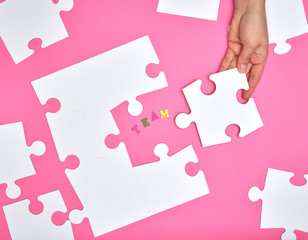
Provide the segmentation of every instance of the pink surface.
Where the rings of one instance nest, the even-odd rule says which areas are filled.
[[[148,71],[152,74],[158,69],[165,72],[170,88],[139,97],[144,105],[143,114],[137,117],[128,116],[124,103],[113,111],[125,142],[131,141],[133,137],[129,131],[133,124],[141,124],[140,119],[152,112],[168,108],[170,113],[170,119],[160,119],[141,131],[138,141],[150,141],[152,146],[161,134],[163,142],[170,144],[170,150],[174,153],[188,144],[192,144],[199,158],[198,168],[204,171],[211,193],[206,196],[104,235],[97,238],[110,240],[137,239],[193,239],[198,240],[243,239],[279,239],[283,229],[260,229],[261,201],[255,203],[248,200],[248,191],[253,185],[263,188],[267,170],[269,167],[296,173],[296,178],[292,179],[293,184],[304,184],[302,176],[308,172],[308,149],[306,145],[308,134],[308,117],[306,93],[308,89],[307,73],[308,34],[289,40],[293,48],[286,55],[275,55],[271,44],[267,65],[262,80],[253,96],[257,105],[265,126],[241,140],[236,135],[237,128],[233,126],[226,131],[233,137],[232,142],[202,149],[194,124],[185,130],[175,130],[171,120],[180,112],[190,111],[180,90],[194,80],[200,78],[205,82],[205,91],[213,87],[207,79],[208,75],[216,72],[226,49],[227,30],[232,14],[232,0],[221,0],[219,14],[217,22],[156,13],[158,0],[75,1],[75,6],[71,11],[63,13],[62,16],[70,37],[45,49],[39,49],[40,40],[33,40],[30,45],[37,53],[16,66],[1,40],[0,45],[0,82],[0,125],[23,120],[28,145],[39,139],[47,145],[47,151],[42,157],[32,157],[37,174],[16,182],[22,189],[22,195],[16,200],[5,198],[5,185],[0,185],[0,206],[29,198],[34,202],[30,209],[34,212],[39,212],[42,206],[35,204],[35,200],[39,195],[60,189],[67,207],[69,211],[82,206],[64,172],[66,165],[59,160],[45,116],[46,110],[40,103],[31,85],[33,80],[148,34],[161,63]],[[76,239],[93,239],[89,223],[86,218],[80,225],[72,225]],[[0,211],[0,239],[11,239],[1,206]],[[155,156],[150,156],[149,149],[140,149],[139,153],[153,158],[144,162],[156,161]],[[308,234],[296,231],[299,240],[308,238]],[[196,173],[196,166],[188,166],[188,172]],[[142,164],[142,158],[138,159],[133,165]],[[131,156],[134,149],[129,149]],[[53,219],[57,222],[64,219]],[[307,7],[308,1],[303,1]]]

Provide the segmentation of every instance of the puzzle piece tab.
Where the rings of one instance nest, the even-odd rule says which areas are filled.
[[[134,166],[134,171],[140,184],[141,184],[146,203],[148,204],[151,214],[155,214],[187,202],[205,195],[209,193],[209,189],[206,181],[203,172],[199,171],[196,176],[189,176],[185,171],[186,164],[190,162],[197,163],[198,159],[191,145],[170,157],[167,156],[168,148],[166,144],[158,144],[154,150],[155,154],[160,157],[160,161],[135,167]]]
[[[217,19],[218,12],[220,0],[159,0],[157,11],[163,13],[173,14],[178,15],[190,17],[197,18],[212,20],[216,21]]]
[[[33,54],[33,50],[28,48],[28,43],[35,38],[40,38],[42,41],[42,47],[46,47],[68,37],[68,34],[59,14],[62,11],[68,11],[72,9],[73,5],[73,0],[60,0],[56,5],[50,0],[7,0],[0,4],[0,35],[12,57],[16,64]]]
[[[1,145],[0,154],[0,184],[5,182],[8,186],[6,192],[8,197],[13,198],[17,198],[20,194],[20,188],[15,184],[15,180],[16,180],[36,174],[35,170],[32,164],[30,157],[31,154],[42,155],[45,151],[45,147],[44,143],[38,141],[33,143],[29,148],[26,143],[24,131],[22,122],[18,122],[0,126],[0,147]]]
[[[285,228],[286,231],[282,234],[281,239],[284,240],[296,240],[296,236],[293,230],[298,230],[308,232],[308,185],[300,186],[295,186],[290,183],[290,179],[295,175],[292,173],[269,168],[266,179],[264,190],[262,191],[257,187],[252,187],[249,192],[249,197],[251,201],[256,201],[262,198],[261,228]],[[305,175],[306,180],[308,180],[308,175]]]
[[[295,37],[308,32],[308,26],[304,6],[302,0],[266,0],[266,10],[267,20],[269,39],[269,43],[275,43],[277,44],[274,50],[276,54],[283,54],[289,51],[292,47],[285,41],[291,38]]]
[[[61,195],[60,191],[55,191],[50,193],[39,196],[39,200],[43,203],[44,207],[43,212],[37,215],[33,215],[29,210],[29,200],[25,200],[8,205],[3,207],[9,228],[10,233],[13,240],[43,239],[57,240],[62,239],[74,239],[72,228],[70,223],[68,222],[61,226],[57,226],[52,223],[52,217],[53,213],[59,210],[62,211],[67,211]]]
[[[241,130],[239,136],[243,137],[263,126],[262,121],[254,101],[251,97],[246,104],[242,104],[237,101],[236,94],[238,90],[243,89],[248,90],[249,86],[245,74],[240,74],[236,68],[211,75],[210,78],[216,85],[216,91],[211,95],[204,95],[201,91],[202,80],[197,80],[183,89],[184,94],[191,110],[191,114],[181,113],[176,117],[176,123],[179,128],[187,128],[191,122],[195,122],[197,127],[198,131],[203,147],[229,142],[231,139],[225,133],[225,129],[232,124],[238,124]]]

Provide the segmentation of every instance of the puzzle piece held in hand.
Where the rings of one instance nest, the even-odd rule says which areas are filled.
[[[176,117],[176,123],[179,128],[187,128],[191,122],[195,122],[197,127],[198,131],[203,147],[229,142],[231,139],[224,133],[227,127],[232,124],[238,124],[241,130],[239,136],[243,137],[263,126],[262,121],[254,101],[251,97],[246,104],[239,103],[236,97],[237,92],[241,89],[248,90],[249,86],[245,74],[240,74],[236,68],[211,75],[210,78],[216,85],[216,91],[211,95],[204,95],[201,91],[202,80],[197,80],[183,89],[184,94],[191,110],[191,114],[181,113]]]
[[[285,228],[286,231],[282,234],[281,239],[284,240],[296,240],[296,236],[293,230],[298,230],[308,232],[308,185],[299,186],[295,186],[290,183],[290,179],[295,175],[292,173],[269,168],[266,179],[264,190],[262,191],[257,187],[252,187],[249,192],[249,197],[251,201],[256,201],[262,198],[261,228]],[[306,180],[308,180],[308,175],[305,175]]]
[[[159,0],[159,2],[157,10],[158,12],[172,14],[184,16],[203,19],[212,20],[216,21],[218,13],[219,5],[220,0]]]
[[[62,11],[68,11],[72,9],[73,5],[73,0],[60,0],[56,5],[50,0],[7,0],[0,4],[0,35],[12,57],[16,64],[33,54],[33,50],[28,48],[28,43],[35,38],[40,38],[42,41],[42,47],[46,47],[68,37],[68,34],[59,14]]]
[[[60,191],[55,191],[50,193],[42,195],[38,197],[39,201],[43,203],[44,207],[43,212],[37,215],[32,214],[29,210],[30,200],[25,200],[8,205],[3,207],[12,239],[16,240],[39,239],[49,239],[53,240],[64,239],[74,239],[72,228],[70,223],[68,222],[61,226],[57,226],[52,223],[52,217],[53,213],[59,210],[62,211],[67,211],[61,195]]]
[[[15,180],[16,180],[36,174],[35,170],[32,164],[30,157],[31,154],[42,155],[45,151],[45,147],[44,143],[38,141],[33,143],[29,148],[26,143],[24,131],[23,127],[22,122],[18,122],[0,126],[0,147],[1,145],[0,154],[0,184],[5,182],[8,186],[6,190],[7,196],[11,198],[17,198],[20,194],[20,188],[15,184]]]
[[[287,43],[286,40],[303,34],[308,32],[308,26],[304,6],[302,0],[266,0],[266,10],[267,20],[269,39],[269,43],[275,43],[277,44],[274,50],[276,54],[283,54],[288,52],[291,48],[290,44]]]
[[[148,204],[151,214],[155,214],[187,202],[205,195],[209,193],[209,191],[203,172],[199,171],[196,176],[189,176],[185,171],[186,164],[190,162],[197,163],[198,159],[191,145],[170,157],[167,156],[168,148],[166,144],[158,144],[154,150],[155,154],[160,157],[160,161],[135,167],[134,166],[134,171],[140,184],[141,184],[146,203]]]

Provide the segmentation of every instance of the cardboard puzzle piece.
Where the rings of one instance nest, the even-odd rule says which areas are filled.
[[[73,154],[77,156],[80,162],[79,167],[75,170],[65,170],[66,174],[72,185],[84,208],[81,212],[77,210],[73,210],[68,218],[74,223],[80,223],[84,216],[88,218],[93,231],[94,235],[98,236],[149,216],[149,211],[140,192],[136,177],[133,172],[129,157],[124,145],[119,146],[118,148],[113,150],[108,148],[104,145],[104,140],[110,131],[119,132],[110,112],[100,119],[92,122],[91,124],[81,124],[77,130],[72,132],[58,135],[53,134],[55,143],[60,159],[67,159],[67,156]]]
[[[0,126],[0,147],[1,145],[0,154],[0,184],[6,183],[8,187],[7,186],[6,192],[7,196],[11,198],[16,198],[20,195],[21,191],[18,185],[15,184],[15,180],[16,180],[36,174],[35,170],[32,164],[30,157],[31,154],[42,155],[45,151],[45,147],[44,143],[38,141],[33,143],[30,147],[27,146],[22,122],[13,123]]]
[[[53,132],[57,131],[62,132],[72,128],[72,123],[75,113],[81,113],[86,117],[88,122],[101,118],[104,114],[124,101],[129,101],[129,112],[133,115],[138,115],[142,110],[142,105],[136,100],[136,96],[163,88],[167,86],[166,78],[162,72],[156,79],[147,76],[146,71],[147,65],[151,63],[158,63],[159,61],[148,36],[146,36],[119,47],[84,61],[32,82],[34,88],[42,104],[45,104],[49,99],[54,98],[58,99],[61,104],[61,110],[56,114],[47,114],[48,122],[51,127]]]
[[[263,126],[262,121],[254,101],[251,97],[246,104],[239,103],[236,97],[237,90],[243,89],[248,90],[249,86],[245,74],[240,74],[236,69],[237,68],[214,74],[209,77],[216,85],[216,91],[211,95],[204,95],[201,91],[202,80],[197,80],[183,89],[183,92],[191,110],[191,114],[181,113],[176,117],[176,123],[179,128],[187,128],[191,122],[195,122],[201,141],[203,147],[224,143],[231,141],[231,138],[225,134],[225,129],[232,124],[238,124],[241,130],[238,136],[243,137]]]
[[[57,226],[52,223],[52,216],[54,212],[59,210],[66,211],[66,208],[61,195],[60,191],[55,191],[50,193],[39,196],[39,200],[43,203],[44,207],[43,212],[37,215],[32,214],[29,210],[30,200],[25,200],[8,205],[3,207],[4,211],[7,221],[12,240],[44,239],[56,240],[61,239],[74,239],[72,228],[70,223],[68,222],[61,226]]]
[[[187,163],[192,162],[197,163],[198,159],[191,145],[170,157],[167,156],[168,148],[166,144],[158,144],[154,150],[155,154],[160,157],[160,161],[140,166],[134,167],[134,171],[140,184],[141,184],[146,203],[148,204],[151,214],[155,214],[187,202],[205,195],[209,193],[209,189],[206,181],[203,172],[199,171],[196,176],[189,176],[185,171],[185,167]]]
[[[249,197],[251,201],[255,201],[262,199],[261,228],[285,228],[286,231],[282,234],[281,239],[284,240],[296,240],[296,236],[293,230],[298,230],[308,232],[308,185],[299,186],[295,186],[290,183],[290,179],[295,175],[292,173],[269,168],[266,179],[264,190],[262,191],[257,187],[252,187],[249,192]],[[305,175],[306,180],[308,180],[308,175]]]
[[[131,162],[134,167],[136,166],[158,161],[160,158],[153,153],[154,147],[158,144],[162,142],[166,143],[169,148],[169,154],[173,155],[191,144],[191,137],[188,132],[178,128],[174,123],[175,113],[183,108],[181,102],[174,98],[170,99],[169,91],[160,90],[145,102],[142,101],[144,106],[144,111],[139,116],[133,116],[128,113],[128,103],[124,102],[112,110],[111,112],[120,131],[119,135],[109,134],[105,140],[106,145],[110,148],[116,148],[120,142],[124,142],[130,157]],[[177,140],[181,138],[181,142]]]
[[[0,35],[12,57],[16,64],[27,58],[35,52],[28,48],[28,43],[35,38],[40,38],[42,41],[42,47],[46,47],[68,37],[68,34],[59,14],[62,11],[68,11],[72,9],[73,5],[73,0],[61,0],[55,5],[52,0],[7,0],[0,4]]]
[[[302,0],[267,0],[266,3],[266,9],[267,21],[269,37],[269,43],[275,43],[277,44],[274,50],[276,54],[283,54],[288,52],[291,48],[290,44],[287,43],[286,40],[303,34],[308,32],[308,26],[304,6]]]
[[[172,14],[184,16],[203,19],[212,20],[216,21],[217,19],[219,7],[220,0],[159,0],[159,2],[157,10],[158,12]]]

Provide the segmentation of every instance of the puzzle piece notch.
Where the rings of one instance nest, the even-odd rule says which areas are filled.
[[[160,63],[151,63],[147,65],[146,68],[146,74],[151,78],[157,78],[161,72],[160,68],[161,69]]]
[[[216,85],[212,80],[208,79],[202,79],[202,81],[201,90],[204,95],[212,95],[216,90]]]
[[[157,144],[154,149],[154,153],[161,159],[157,162],[134,167],[134,171],[141,186],[148,206],[152,215],[187,202],[205,195],[209,193],[209,190],[203,173],[201,170],[193,177],[188,175],[185,170],[185,167],[188,162],[198,163],[198,159],[191,145],[170,157],[168,157],[168,147],[164,144]]]
[[[29,210],[32,214],[37,215],[41,214],[43,212],[44,208],[44,206],[42,202],[37,198],[33,199],[30,199],[30,203],[28,205]]]
[[[117,148],[119,145],[121,141],[122,143],[122,138],[121,138],[119,133],[117,134],[109,134],[105,139],[105,144],[108,148],[113,149]]]
[[[300,175],[297,175],[297,174],[293,176],[290,180],[291,184],[295,186],[303,186],[307,184],[307,179],[304,177]]]
[[[0,28],[0,35],[4,42],[13,59],[16,64],[22,61],[33,54],[35,52],[27,47],[31,39],[40,38],[42,41],[42,46],[43,48],[53,44],[69,36],[60,16],[60,11],[68,11],[72,9],[73,5],[73,0],[59,0],[56,4],[51,1],[53,0],[30,0],[26,1],[20,0],[9,0],[11,1],[6,1],[0,4]]]
[[[248,82],[245,74],[240,74],[236,68],[211,75],[210,78],[216,85],[216,91],[211,95],[204,95],[201,90],[202,80],[197,80],[183,89],[184,94],[191,110],[190,114],[180,113],[175,120],[178,127],[183,128],[187,128],[191,122],[195,122],[197,127],[198,131],[203,147],[229,142],[232,139],[225,134],[225,129],[232,124],[238,124],[241,130],[239,136],[243,137],[263,126],[263,124],[255,104],[254,100],[250,98],[246,104],[238,103],[236,95],[239,89],[249,90]]]
[[[9,228],[11,235],[12,239],[45,239],[48,235],[48,239],[74,239],[72,228],[69,222],[64,225],[60,227],[53,224],[51,220],[54,212],[58,210],[67,211],[61,195],[60,191],[56,191],[39,196],[38,199],[43,205],[44,207],[43,211],[39,215],[34,215],[28,210],[31,204],[29,200],[25,200],[8,205],[3,207]]]
[[[233,142],[234,141],[235,141],[239,139],[239,136],[240,130],[239,126],[235,124],[232,124],[228,126],[225,131],[225,134],[231,138]]]
[[[194,162],[190,162],[188,163],[187,163],[185,167],[185,171],[190,177],[194,177],[194,176],[198,175],[199,172],[203,170],[200,170],[199,163],[200,162],[196,163]]]
[[[269,168],[266,179],[264,188],[262,191],[257,187],[252,187],[249,191],[248,196],[251,201],[255,201],[262,200],[261,228],[285,228],[286,231],[282,234],[281,239],[284,240],[296,240],[295,230],[298,230],[308,232],[308,210],[307,201],[308,197],[307,184],[299,187],[291,185],[290,179],[295,175],[292,173]],[[308,180],[308,175],[304,175],[305,179]]]
[[[21,190],[19,186],[15,183],[16,180],[33,175],[36,173],[31,160],[31,154],[35,155],[40,156],[46,151],[46,147],[44,143],[39,141],[34,142],[31,146],[27,146],[22,122],[13,123],[0,126],[0,144],[2,147],[0,154],[0,183],[7,183],[6,193],[9,198],[14,199],[18,198],[21,194]]]

